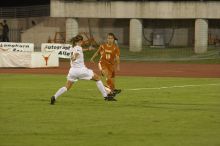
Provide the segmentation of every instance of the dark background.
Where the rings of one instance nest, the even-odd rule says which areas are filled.
[[[0,2],[0,6],[2,7],[6,7],[21,6],[26,6],[39,5],[43,5],[50,4],[50,0],[1,0]]]
[[[0,7],[6,7],[21,6],[26,6],[39,5],[43,5],[50,4],[50,0],[1,0],[0,5]],[[99,1],[171,1],[175,2],[182,1],[204,1],[202,2],[211,1],[219,1],[217,0],[96,0]],[[64,0],[67,1],[82,1],[80,0]],[[90,1],[88,0],[83,0],[86,1]]]

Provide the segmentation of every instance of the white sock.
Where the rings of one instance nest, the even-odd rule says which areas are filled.
[[[56,99],[62,94],[67,91],[67,88],[65,87],[60,88],[57,92],[56,92],[54,96],[55,96],[55,100]]]
[[[96,84],[100,92],[102,93],[103,97],[107,97],[107,93],[103,84],[101,80],[97,81],[96,80]]]

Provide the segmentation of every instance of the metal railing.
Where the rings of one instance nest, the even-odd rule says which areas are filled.
[[[0,10],[0,18],[20,18],[33,17],[50,16],[50,5],[40,5],[36,6],[31,6],[15,7],[1,7]]]

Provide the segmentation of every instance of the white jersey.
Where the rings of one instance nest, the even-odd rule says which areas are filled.
[[[76,53],[80,54],[79,55],[76,59],[75,61],[70,60],[72,61],[70,63],[71,67],[77,68],[81,68],[85,67],[84,61],[84,57],[82,47],[77,45],[78,46],[76,46],[72,48],[70,48],[70,53],[74,53],[72,54]]]
[[[67,80],[72,82],[76,82],[78,79],[91,80],[94,75],[93,71],[87,68],[86,67],[84,63],[84,58],[83,51],[81,46],[76,46],[72,48],[70,48],[70,53],[78,53],[79,55],[75,61],[70,60],[72,61],[70,63],[71,67],[67,76]]]

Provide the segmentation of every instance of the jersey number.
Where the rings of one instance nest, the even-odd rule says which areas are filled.
[[[108,61],[111,57],[111,55],[110,54],[106,54],[106,58]]]

